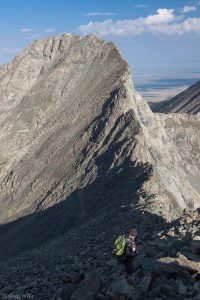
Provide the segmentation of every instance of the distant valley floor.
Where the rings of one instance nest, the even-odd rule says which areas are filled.
[[[140,94],[143,98],[149,102],[156,102],[166,100],[171,98],[175,96],[185,90],[191,85],[200,79],[200,73],[191,73],[188,77],[184,74],[170,74],[172,75],[166,74],[146,74],[148,75],[140,74],[135,74],[134,79],[136,89]]]

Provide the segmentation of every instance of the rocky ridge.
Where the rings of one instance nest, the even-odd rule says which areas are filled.
[[[150,106],[153,112],[168,113],[183,113],[196,114],[200,112],[200,81],[198,81],[187,89],[174,97],[171,99],[154,103],[150,103]]]

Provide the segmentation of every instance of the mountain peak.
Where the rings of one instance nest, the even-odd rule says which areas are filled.
[[[179,123],[196,126],[196,119],[191,122],[186,119],[168,119],[152,113],[148,105],[133,88],[130,68],[113,42],[106,42],[93,35],[82,37],[64,34],[37,41],[25,49],[14,61],[0,68],[0,98],[1,102],[0,113],[1,117],[0,122],[1,131],[0,142],[0,178],[1,204],[0,217],[3,233],[0,237],[1,257],[9,257],[26,249],[30,249],[70,231],[72,227],[78,228],[95,220],[97,226],[104,226],[104,233],[109,221],[114,222],[122,207],[126,208],[123,218],[127,219],[127,227],[132,221],[132,207],[139,207],[168,221],[179,216],[185,208],[193,207],[197,208],[199,204],[198,177],[198,167],[194,168],[188,155],[185,163],[180,148],[185,154],[192,145],[197,148],[192,129],[188,132],[191,143],[184,140],[179,145],[176,134],[171,133],[181,131]],[[7,247],[8,236],[12,246]]]

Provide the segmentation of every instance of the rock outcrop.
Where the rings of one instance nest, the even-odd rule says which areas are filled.
[[[8,64],[0,67],[0,124],[1,128],[0,139],[0,259],[7,262],[1,265],[4,276],[1,280],[1,295],[33,293],[37,299],[50,299],[54,294],[54,299],[74,297],[85,289],[84,294],[103,299],[117,290],[115,279],[119,281],[125,291],[128,283],[123,279],[119,280],[118,267],[112,257],[113,239],[118,235],[127,231],[134,222],[138,228],[142,238],[148,240],[170,226],[168,222],[175,220],[181,216],[184,210],[196,210],[200,205],[199,182],[199,122],[198,115],[186,118],[179,115],[175,117],[154,114],[146,103],[134,89],[129,66],[113,43],[104,41],[93,35],[82,37],[66,34],[35,42],[24,50],[21,55]],[[139,295],[149,292],[152,278],[144,261],[144,273],[140,271],[143,261],[138,266],[139,277],[143,283],[142,289],[133,291],[132,286],[127,288],[130,293]],[[91,293],[87,294],[88,281],[94,287]],[[155,249],[147,249],[150,255],[156,256]],[[89,275],[95,269],[99,275]],[[162,256],[169,257],[169,253],[165,251]],[[180,281],[179,290],[184,290]]]
[[[182,113],[197,114],[200,110],[200,81],[198,81],[187,89],[171,99],[163,101],[153,103],[150,103],[150,106],[153,112],[168,113]]]

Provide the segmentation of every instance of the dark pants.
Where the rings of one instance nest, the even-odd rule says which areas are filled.
[[[126,271],[126,272],[128,275],[132,275],[134,272],[134,267],[133,258],[127,258],[124,262],[125,267]]]
[[[118,258],[119,265],[120,264],[125,266],[126,273],[129,275],[132,275],[134,272],[134,261],[133,263],[134,258],[125,256]]]

